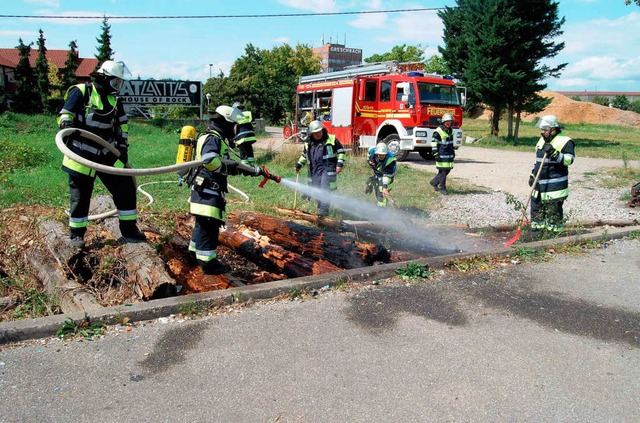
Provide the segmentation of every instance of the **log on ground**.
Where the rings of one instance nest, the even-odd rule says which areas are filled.
[[[232,214],[229,220],[257,231],[262,235],[284,248],[315,260],[325,260],[340,268],[349,269],[363,267],[378,262],[389,262],[390,255],[386,248],[380,244],[375,244],[356,241],[351,237],[315,228],[257,213],[244,211]]]
[[[72,272],[70,263],[78,256],[78,249],[71,245],[65,228],[58,222],[47,219],[40,222],[39,230],[43,237],[48,250],[49,256],[38,251],[31,251],[27,258],[37,271],[37,276],[49,294],[58,296],[60,309],[64,313],[84,312],[102,307],[90,290],[79,282],[68,279],[66,275]]]
[[[316,260],[287,250],[279,245],[271,243],[267,238],[258,233],[247,228],[240,229],[228,222],[220,232],[219,240],[221,244],[254,262],[268,269],[284,273],[287,277],[292,278],[327,273],[341,270],[342,269],[323,259]]]
[[[105,228],[120,244],[122,248],[122,258],[130,281],[134,284],[134,290],[139,297],[145,300],[163,298],[174,296],[177,292],[175,280],[168,273],[164,262],[147,242],[130,240],[122,237],[119,228],[118,218],[106,218],[103,224]]]

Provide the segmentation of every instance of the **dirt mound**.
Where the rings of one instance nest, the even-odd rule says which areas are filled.
[[[583,101],[576,101],[556,92],[548,91],[541,91],[540,96],[547,98],[551,98],[551,103],[541,112],[533,114],[526,114],[521,119],[529,122],[537,120],[539,116],[550,114],[556,115],[561,123],[576,124],[595,124],[616,125],[640,127],[640,114],[630,111],[626,111],[610,107],[602,106],[595,103]],[[486,110],[479,118],[481,119],[490,119],[491,114],[491,110]]]

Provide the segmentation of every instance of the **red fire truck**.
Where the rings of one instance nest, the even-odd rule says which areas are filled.
[[[454,116],[454,147],[459,147],[462,142],[462,108],[466,95],[466,89],[457,86],[451,77],[425,73],[421,62],[401,63],[391,61],[379,63],[351,66],[339,71],[301,77],[297,88],[296,107],[292,122],[284,130],[284,137],[288,138],[298,133],[302,139],[306,139],[306,126],[314,119],[320,120],[328,131],[336,136],[346,146],[368,148],[375,146],[379,142],[386,142],[399,161],[405,159],[411,151],[416,151],[425,159],[431,159],[431,139],[433,131],[439,126],[442,114],[449,113]]]

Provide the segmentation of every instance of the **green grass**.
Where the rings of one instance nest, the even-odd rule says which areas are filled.
[[[4,112],[0,117],[0,182],[4,188],[0,191],[0,209],[19,204],[66,208],[69,200],[66,174],[60,170],[62,155],[55,145],[56,124],[54,115],[42,115],[30,116]],[[566,133],[576,139],[578,156],[621,158],[625,160],[640,160],[640,130],[635,128],[588,125],[567,125]],[[181,125],[158,127],[143,121],[130,121],[130,161],[136,169],[165,166],[174,164]],[[162,219],[167,214],[187,211],[189,191],[186,186],[177,187],[177,174],[171,174],[137,177],[137,185],[153,183],[142,188],[154,197],[154,203],[149,206],[146,196],[139,194],[139,206],[141,214]],[[229,211],[240,209],[276,214],[274,207],[293,208],[294,191],[270,181],[264,188],[258,188],[259,178],[237,176],[229,178],[229,183],[251,196],[247,204],[239,194],[229,192]],[[435,168],[427,172],[418,171],[400,163],[391,194],[404,211],[423,214],[441,201],[441,197],[433,191],[427,182],[435,172]],[[345,169],[338,178],[338,194],[375,203],[373,195],[364,195],[365,180],[371,174],[363,156],[349,154]],[[273,173],[295,181],[294,164],[298,158],[299,152],[281,149],[276,151],[256,150],[257,163],[266,166]],[[479,146],[532,152],[539,135],[533,123],[524,122],[520,129],[521,137],[517,146],[498,137],[485,138]],[[466,119],[463,126],[466,135],[479,138],[488,133],[489,121]],[[305,200],[299,194],[296,203],[298,209],[314,213],[316,209],[315,202]],[[102,184],[98,182],[94,195],[107,193]],[[631,179],[637,176],[623,169],[623,175],[613,175],[619,178],[625,176]],[[465,188],[454,180],[450,188],[454,191]],[[301,183],[306,179],[304,170],[300,175]],[[334,217],[345,217],[334,211]],[[502,122],[501,129],[506,130],[506,123]],[[461,148],[474,148],[466,144]]]
[[[576,157],[589,157],[598,158],[621,159],[625,162],[629,160],[640,160],[640,128],[624,126],[573,124],[567,124],[563,131],[566,135],[571,137],[576,143]],[[497,148],[531,152],[540,137],[539,129],[535,128],[535,122],[521,122],[519,129],[519,137],[516,145],[505,137],[497,137],[489,135],[490,131],[490,121],[478,119],[464,119],[463,124],[463,137],[469,136],[477,139],[482,138],[481,143],[471,144],[463,144],[463,147],[480,147]],[[502,134],[507,134],[507,121],[500,121],[500,130]]]
[[[0,193],[0,208],[6,208],[17,204],[26,205],[37,204],[45,206],[68,208],[68,195],[67,177],[60,167],[63,156],[54,144],[57,128],[54,115],[29,116],[10,113],[0,114],[0,150],[5,158],[0,174],[3,189]],[[130,161],[134,168],[145,168],[165,166],[175,163],[180,126],[160,128],[145,122],[131,121],[130,126]],[[240,195],[230,191],[228,210],[240,209],[275,214],[274,206],[293,208],[294,191],[270,181],[264,188],[258,188],[259,178],[237,176],[229,178],[229,183],[250,196],[250,202],[246,204]],[[141,213],[161,214],[187,211],[189,190],[187,186],[177,187],[177,174],[171,174],[137,177],[137,185],[148,184],[142,188],[155,198],[153,204],[147,206],[148,199],[139,193],[138,202]],[[426,181],[436,172],[421,172],[400,164],[392,195],[403,208],[428,209],[430,201],[440,201]],[[364,183],[371,172],[363,157],[349,156],[344,172],[339,176],[338,188],[341,195],[375,201],[373,195],[364,195]],[[295,181],[294,165],[300,154],[296,151],[272,151],[256,150],[257,163],[266,166],[273,173]],[[304,200],[298,195],[297,208],[312,213],[316,211],[315,202]],[[106,192],[101,183],[97,181],[94,196]],[[306,179],[304,170],[300,175],[301,183]]]

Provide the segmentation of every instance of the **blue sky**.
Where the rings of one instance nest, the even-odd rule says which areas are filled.
[[[112,47],[115,51],[115,59],[125,61],[134,77],[163,79],[168,78],[206,81],[211,71],[215,74],[222,70],[227,74],[232,63],[243,54],[248,42],[261,49],[268,49],[286,42],[294,47],[297,43],[318,47],[323,41],[344,44],[348,47],[363,49],[363,57],[388,51],[396,44],[423,45],[427,58],[437,52],[437,46],[442,44],[442,24],[434,11],[412,12],[327,16],[251,18],[181,19],[111,19]],[[96,16],[92,19],[0,18],[0,47],[16,47],[20,36],[26,43],[37,40],[39,28],[44,31],[47,48],[67,50],[70,40],[76,40],[82,57],[94,57],[102,16],[178,16],[291,14],[315,12],[343,12],[444,7],[456,5],[454,1],[446,0],[404,1],[399,0],[168,0],[3,0],[0,15]],[[564,34],[556,40],[566,42],[565,48],[554,61],[570,63],[560,78],[545,81],[551,91],[640,91],[640,7],[634,4],[625,7],[624,0],[559,0],[560,15],[565,17]]]

